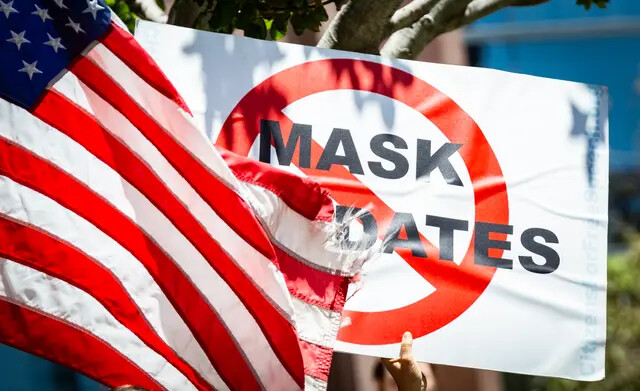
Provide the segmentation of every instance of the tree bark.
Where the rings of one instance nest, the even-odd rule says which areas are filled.
[[[471,23],[480,18],[509,6],[525,6],[541,4],[549,0],[438,0],[429,8],[429,0],[422,0],[423,10],[429,11],[408,27],[401,28],[393,33],[381,50],[381,54],[386,56],[410,59],[414,59],[420,54],[427,44],[439,35]],[[395,25],[400,27],[414,19],[417,12],[409,12],[403,9],[409,7],[411,4],[397,11],[391,20],[398,20]]]
[[[382,55],[408,59],[412,59],[416,57],[421,53],[425,46],[437,36],[447,31],[451,21],[457,16],[462,15],[466,7],[470,4],[471,0],[440,0],[423,16],[419,20],[408,27],[399,30],[393,33],[381,51]]]
[[[430,11],[440,0],[415,0],[396,11],[392,16],[388,26],[388,35],[403,28],[411,26]]]
[[[317,46],[322,47],[366,53],[379,53],[379,49],[382,42],[386,37],[384,35],[391,16],[401,4],[403,0],[351,0],[341,8],[322,37]]]

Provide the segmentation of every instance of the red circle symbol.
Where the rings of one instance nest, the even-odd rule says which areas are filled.
[[[450,98],[429,84],[404,71],[378,63],[351,59],[326,59],[299,64],[275,74],[253,88],[236,106],[226,120],[216,143],[219,146],[246,156],[260,132],[260,119],[279,121],[283,137],[287,139],[293,123],[281,112],[291,103],[312,94],[333,90],[359,90],[380,94],[408,105],[428,119],[453,143],[463,145],[458,151],[466,166],[472,183],[475,206],[475,221],[502,224],[508,224],[508,200],[506,187],[498,161],[489,143],[475,121]],[[376,312],[345,311],[345,319],[350,319],[340,330],[338,339],[344,342],[369,345],[397,343],[405,330],[411,331],[414,337],[424,336],[450,323],[470,307],[484,291],[495,274],[496,268],[474,264],[473,236],[461,264],[438,259],[438,249],[425,238],[420,236],[429,258],[414,257],[408,249],[396,249],[397,253],[420,275],[435,287],[435,291],[422,299],[400,308]],[[314,169],[322,152],[322,147],[313,141],[311,153],[311,168],[300,168],[304,173],[326,187],[339,204],[360,207],[368,206],[379,225],[379,232],[384,233],[395,212],[344,167],[335,165],[328,171]],[[489,255],[501,258],[502,250],[491,249]],[[505,239],[506,235],[495,234],[495,239]],[[293,163],[299,167],[295,153]]]

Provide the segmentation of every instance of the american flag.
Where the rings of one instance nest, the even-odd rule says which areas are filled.
[[[324,389],[348,284],[366,256],[335,247],[333,204],[326,192],[307,180],[225,152],[221,156],[191,122],[188,107],[151,58],[115,20],[103,0],[0,0],[0,131],[0,342],[70,367],[109,386],[133,384],[152,390],[257,390]]]

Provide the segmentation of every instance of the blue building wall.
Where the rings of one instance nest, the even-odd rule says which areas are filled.
[[[576,5],[574,0],[553,0],[543,5],[532,7],[510,7],[478,21],[468,29],[469,42],[474,46],[476,65],[515,72],[608,86],[611,100],[610,115],[611,172],[637,171],[640,166],[640,1],[612,0],[607,9],[592,8],[589,12]]]
[[[505,9],[487,16],[476,22],[475,25],[480,25],[488,23],[502,23],[512,21],[522,22],[576,19],[598,20],[604,17],[640,15],[640,2],[633,0],[610,0],[606,8],[601,9],[593,5],[589,11],[585,11],[584,7],[576,5],[576,0],[552,0],[547,3],[531,7],[513,7]]]

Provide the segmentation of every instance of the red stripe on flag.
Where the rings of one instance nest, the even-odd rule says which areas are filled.
[[[142,79],[163,95],[174,102],[187,113],[192,114],[186,103],[153,59],[139,44],[131,34],[112,22],[110,26],[100,40],[104,46],[114,53],[131,69]]]
[[[82,82],[88,86],[98,95],[126,117],[160,152],[176,170],[220,217],[224,221],[246,241],[268,258],[272,260],[274,256],[271,244],[258,221],[245,201],[226,185],[212,172],[202,164],[151,117],[107,74],[91,61],[85,58],[80,58],[70,69]]]
[[[152,391],[165,389],[140,368],[104,341],[72,324],[30,308],[11,302],[5,298],[0,298],[0,343],[2,343],[71,368],[106,385],[114,387],[125,384],[134,384]]]
[[[323,272],[306,265],[276,245],[275,249],[279,260],[279,267],[285,278],[289,292],[296,297],[308,303],[327,309],[341,312],[341,308],[337,309],[335,305],[340,304],[341,297],[345,294],[342,292],[352,279],[348,277],[344,277]]]
[[[265,163],[239,155],[222,148],[217,148],[220,154],[238,179],[264,188],[272,192],[285,202],[289,207],[311,221],[332,221],[334,212],[333,202],[326,189],[320,187],[318,183],[305,177],[299,176]]]
[[[333,353],[333,349],[325,347],[305,341],[301,340],[300,345],[305,365],[305,374],[317,378],[326,382],[328,379]]]
[[[143,264],[189,327],[220,376],[231,389],[256,389],[260,387],[234,340],[224,325],[197,289],[168,255],[164,253],[152,239],[146,236],[135,223],[95,193],[54,165],[0,137],[0,173],[19,183],[47,196],[90,222],[126,249]],[[65,110],[65,105],[53,105],[50,109],[57,110],[57,118],[66,118],[73,123],[80,118]],[[47,106],[52,96],[49,91],[36,111]],[[79,120],[76,124],[84,126]],[[96,146],[100,142],[96,138]]]
[[[88,293],[104,306],[113,316],[151,348],[175,367],[198,389],[211,391],[214,389],[206,381],[174,352],[154,331],[138,307],[115,276],[106,268],[72,245],[36,228],[14,220],[0,213],[0,255],[6,258],[64,281]]]
[[[112,149],[96,152],[93,137],[87,137],[89,132],[101,133],[101,137],[109,137],[97,123],[85,113],[76,113],[71,116],[59,116],[62,97],[53,94],[50,98],[46,96],[34,113],[57,129],[73,133],[72,137],[95,155],[117,171],[151,200],[170,219],[224,280],[243,303],[262,331],[271,347],[298,385],[304,385],[303,364],[297,343],[297,335],[294,328],[261,292],[233,260],[195,219],[158,180],[152,189],[139,189],[156,176],[141,163],[135,164],[133,155],[119,147],[117,152]],[[74,74],[103,98],[122,113],[152,142],[179,173],[185,178],[212,209],[241,237],[259,251],[266,255],[268,245],[268,257],[277,265],[272,246],[251,210],[243,200],[199,163],[190,153],[177,143],[105,74],[90,61],[82,58],[73,68]],[[137,170],[123,170],[122,162],[117,162],[121,157]],[[117,163],[108,162],[114,157]]]

